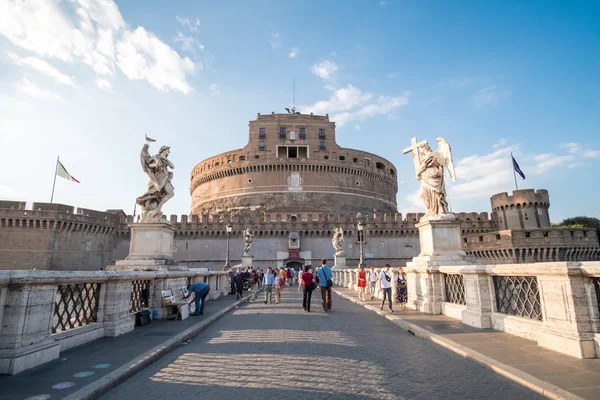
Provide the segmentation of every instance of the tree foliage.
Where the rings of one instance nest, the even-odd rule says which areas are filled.
[[[564,226],[572,228],[595,228],[600,233],[600,219],[593,217],[581,216],[576,217],[568,218],[559,223],[560,226]]]

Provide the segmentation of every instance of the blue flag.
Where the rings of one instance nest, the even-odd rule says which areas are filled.
[[[512,155],[511,153],[511,156],[513,164],[514,171],[521,176],[521,177],[524,181],[526,179],[525,175],[520,168],[519,165]]]

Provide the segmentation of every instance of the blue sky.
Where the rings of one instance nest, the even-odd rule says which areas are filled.
[[[333,1],[279,2],[203,1],[175,2],[159,1],[41,0],[27,4],[0,0],[0,144],[4,151],[5,166],[0,177],[0,198],[48,202],[57,154],[80,185],[58,178],[55,202],[102,210],[119,207],[131,214],[136,197],[144,192],[146,179],[137,159],[145,134],[158,140],[157,145],[171,145],[176,195],[165,207],[165,213],[185,214],[190,210],[189,174],[195,163],[217,153],[245,146],[248,122],[258,113],[281,112],[292,104],[292,79],[296,81],[296,106],[305,112],[327,113],[338,123],[337,138],[340,145],[380,154],[395,164],[399,174],[398,208],[401,212],[422,211],[411,158],[401,154],[413,135],[433,143],[439,135],[452,145],[458,180],[447,185],[453,211],[490,211],[489,196],[514,189],[510,152],[515,155],[527,177],[518,187],[549,189],[551,198],[550,216],[554,222],[575,215],[597,216],[600,150],[600,5],[596,2],[519,2]]]

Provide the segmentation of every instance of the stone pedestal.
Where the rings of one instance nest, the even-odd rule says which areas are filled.
[[[131,238],[129,254],[125,260],[120,260],[116,261],[115,266],[109,266],[106,270],[115,271],[163,271],[167,270],[172,271],[184,271],[188,269],[186,266],[178,265],[173,261],[174,233],[177,228],[166,222],[158,223],[133,223],[128,225],[131,229]]]
[[[246,255],[242,256],[242,266],[243,268],[252,267],[253,263],[253,256],[249,255]]]
[[[340,269],[347,268],[346,260],[346,256],[343,252],[342,254],[337,255],[334,255],[334,268]]]
[[[439,273],[438,266],[467,265],[475,263],[474,259],[466,256],[465,252],[461,249],[461,237],[460,222],[451,214],[447,214],[424,219],[415,225],[419,230],[421,252],[418,257],[414,257],[412,261],[407,263],[407,272],[411,272],[408,281],[409,304],[419,311],[430,314],[441,314],[444,300],[444,283],[443,274]]]

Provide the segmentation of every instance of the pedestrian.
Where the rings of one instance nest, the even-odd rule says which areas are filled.
[[[235,275],[235,277],[236,299],[240,300],[239,299],[243,298],[243,291],[244,281],[248,280],[247,279],[247,275],[246,277],[247,272],[242,272],[240,268],[238,268]]]
[[[265,293],[265,299],[264,303],[267,304],[267,303],[271,304],[272,294],[272,289],[275,282],[275,275],[270,267],[266,269],[268,270],[267,271],[265,275],[264,273],[263,282]]]
[[[250,273],[250,277],[248,281],[249,284],[252,292],[252,296],[251,297],[250,302],[254,302],[256,299],[257,294],[259,287],[259,277],[257,272],[256,272],[253,268]]]
[[[321,292],[323,309],[326,312],[330,311],[332,307],[332,300],[331,296],[332,286],[332,273],[331,268],[327,266],[327,262],[324,258],[321,263],[323,265],[319,269],[317,273],[318,278]]]
[[[403,270],[400,266],[397,270],[397,273],[395,277],[396,287],[396,297],[395,301],[401,305],[401,311],[407,311],[407,284],[406,275]]]
[[[361,265],[358,274],[357,284],[358,288],[358,294],[359,300],[365,301],[365,294],[367,283],[367,273],[366,273],[364,265]]]
[[[290,268],[288,267],[286,270],[286,287],[290,287],[292,283],[292,273]]]
[[[235,272],[233,268],[231,268],[229,269],[230,287],[230,293],[231,295],[235,294]]]
[[[314,278],[312,274],[308,273],[309,267],[304,265],[304,272],[301,276],[300,282],[302,286],[303,296],[303,309],[308,312],[310,312],[311,300],[312,293],[316,286],[314,283]]]
[[[304,272],[303,269],[300,269],[298,272],[298,292],[299,294],[302,290],[302,276]],[[308,266],[305,266],[304,270],[308,271]]]
[[[371,300],[375,300],[376,286],[378,279],[378,275],[375,271],[374,267],[370,267],[370,271],[368,275],[369,289],[369,291],[371,295]]]
[[[275,288],[275,292],[276,302],[275,304],[279,304],[281,296],[282,291],[285,286],[285,273],[284,269],[281,269],[279,273],[275,277],[275,282],[273,287]]]
[[[189,315],[196,316],[203,315],[204,307],[206,298],[209,293],[210,289],[209,285],[203,282],[197,282],[192,284],[188,288],[188,294],[182,298],[185,300],[190,297],[193,292],[194,294],[195,308],[195,312]]]
[[[384,269],[380,273],[380,278],[379,276],[380,284],[380,288],[383,292],[383,296],[381,305],[379,310],[382,310],[387,296],[388,301],[389,305],[389,311],[393,313],[392,304],[391,294],[392,288],[392,276],[389,275],[390,265],[385,263]]]

